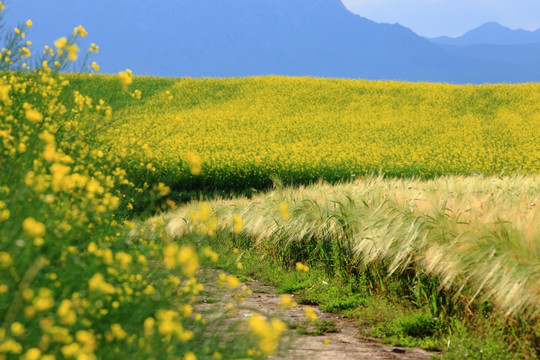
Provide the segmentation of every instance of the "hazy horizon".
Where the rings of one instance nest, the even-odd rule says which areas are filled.
[[[531,31],[540,28],[540,1],[534,0],[413,0],[406,1],[397,0],[342,0],[345,6],[352,12],[377,22],[388,23],[398,23],[409,28],[419,35],[430,38],[441,36],[457,37],[488,22],[497,22],[503,26],[513,29],[522,29]]]

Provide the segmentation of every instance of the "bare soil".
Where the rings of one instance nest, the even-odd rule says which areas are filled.
[[[418,348],[393,347],[362,336],[362,332],[357,320],[345,318],[339,315],[321,311],[318,306],[306,305],[299,305],[290,309],[284,309],[280,304],[282,294],[277,294],[275,289],[256,280],[252,280],[243,284],[254,293],[245,297],[243,302],[237,306],[237,311],[229,314],[228,322],[240,321],[245,323],[247,319],[255,313],[278,318],[289,325],[289,329],[285,337],[285,349],[278,354],[270,357],[270,359],[311,360],[326,360],[349,359],[353,360],[368,359],[384,360],[391,359],[422,360],[429,358],[437,353]],[[218,288],[216,282],[218,271],[213,269],[204,269],[199,276],[205,286],[205,292],[195,310],[209,314],[225,312],[228,303],[238,304],[238,300],[233,295],[239,291],[233,292]],[[312,326],[308,326],[303,308],[307,306],[312,308],[320,319],[334,324],[338,332],[332,332],[321,335],[306,335],[297,329],[314,330]]]

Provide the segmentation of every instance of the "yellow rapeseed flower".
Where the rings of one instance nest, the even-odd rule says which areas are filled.
[[[35,110],[31,109],[27,109],[25,113],[27,119],[32,122],[35,123],[39,122],[43,120],[43,115],[39,112]]]
[[[186,159],[192,175],[199,175],[201,174],[202,166],[202,162],[201,157],[197,154],[193,152],[188,152]]]
[[[31,55],[31,53],[29,49],[25,47],[24,46],[21,50],[21,53],[22,51],[24,57],[30,57]]]
[[[44,224],[31,217],[27,217],[23,222],[22,227],[24,232],[31,236],[36,237],[41,237],[45,234],[46,228]]]
[[[294,307],[298,305],[297,302],[294,301],[291,295],[287,294],[285,294],[281,296],[281,306],[287,309]]]
[[[42,353],[40,349],[36,348],[29,348],[22,357],[22,359],[27,360],[37,360],[41,358]]]
[[[215,252],[209,247],[205,247],[203,251],[204,256],[208,258],[213,262],[216,262],[220,256]]]
[[[291,216],[288,209],[288,204],[284,202],[282,202],[279,207],[280,214],[283,220],[289,220]]]
[[[76,44],[68,44],[66,47],[67,53],[68,51],[68,58],[70,61],[74,61],[77,60],[78,56],[79,48]]]
[[[122,87],[125,92],[132,83],[133,82],[131,70],[127,69],[125,71],[121,72],[118,73],[118,77],[122,86]]]
[[[19,337],[24,334],[25,330],[25,326],[19,322],[13,322],[11,325],[10,329],[12,334],[16,337]]]
[[[155,327],[154,329],[155,323],[155,319],[151,317],[149,317],[145,319],[143,329],[144,327],[144,333],[145,337],[151,337],[153,336],[155,332]]]
[[[308,307],[304,307],[303,309],[307,318],[312,321],[317,320],[318,316],[313,309],[314,308]]]
[[[65,47],[68,43],[67,38],[65,37],[63,37],[58,39],[54,42],[54,46],[58,49],[61,49]]]
[[[6,269],[12,265],[13,261],[10,254],[4,251],[0,251],[0,269]]]
[[[113,336],[119,340],[122,340],[127,337],[127,334],[120,324],[116,323],[112,325],[111,326],[111,332]]]
[[[99,51],[99,46],[95,45],[97,44],[92,43],[89,49],[89,52],[94,53],[98,53]]]
[[[265,354],[268,355],[274,354],[277,349],[277,346],[283,332],[286,328],[285,324],[279,320],[273,319],[269,322],[266,321],[263,316],[256,314],[249,318],[248,322],[250,329],[259,339],[259,350]]]
[[[307,272],[309,271],[309,267],[300,262],[297,262],[296,265],[296,270],[302,272]]]
[[[233,214],[233,232],[237,234],[241,232],[243,227],[243,220],[239,215],[235,214]]]
[[[92,62],[91,66],[93,70],[98,71],[100,71],[100,67],[95,61],[93,62]]]
[[[75,36],[84,37],[88,35],[87,31],[82,27],[82,25],[77,26],[79,27],[74,28],[73,33]]]
[[[27,28],[28,27],[32,27],[33,25],[33,24],[32,20],[28,19],[26,23]]]

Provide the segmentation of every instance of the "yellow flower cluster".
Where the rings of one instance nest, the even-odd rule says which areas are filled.
[[[249,326],[252,332],[259,338],[259,342],[258,346],[260,351],[267,356],[275,353],[282,334],[286,330],[286,325],[281,321],[277,319],[272,319],[271,321],[267,321],[262,315],[256,314],[248,319]]]
[[[208,203],[200,203],[198,210],[191,211],[189,214],[189,219],[191,223],[194,230],[200,233],[205,234],[210,236],[214,236],[218,226],[218,222],[216,217],[212,215],[212,209]]]
[[[303,309],[305,314],[308,319],[309,320],[314,321],[318,319],[318,315],[315,312],[312,307],[304,307]]]
[[[122,87],[125,92],[133,82],[133,76],[131,70],[127,69],[126,70],[118,73],[118,77]]]
[[[0,177],[0,359],[54,360],[63,358],[88,360],[134,354],[144,358],[174,358],[190,360],[221,354],[209,346],[223,342],[220,352],[244,356],[250,345],[239,338],[229,344],[215,338],[221,336],[207,332],[203,315],[194,311],[194,303],[203,286],[196,278],[199,262],[197,250],[191,245],[178,245],[163,231],[164,224],[154,223],[150,235],[126,219],[125,209],[136,205],[140,209],[171,192],[169,185],[158,181],[138,187],[130,180],[129,169],[123,168],[123,156],[101,147],[100,130],[111,127],[112,107],[102,99],[88,96],[90,92],[72,75],[58,74],[79,57],[79,39],[88,34],[80,25],[70,35],[55,41],[55,50],[47,46],[37,68],[31,74],[20,72],[19,56],[30,57],[29,41],[22,42],[26,28],[34,26],[30,20],[5,36],[15,39],[14,46],[0,51]],[[210,207],[202,206],[193,216],[194,227],[211,235],[218,225]],[[225,277],[222,282],[228,288],[240,283],[235,277]],[[121,78],[126,87],[132,82],[132,73],[127,70]],[[208,248],[204,253],[210,260],[217,261],[217,253]],[[93,43],[88,51],[97,53],[98,47]],[[142,91],[136,90],[133,97],[141,99]],[[223,338],[239,337],[229,331]],[[143,167],[147,170],[152,163],[145,160]],[[243,289],[239,296],[244,296],[250,291]],[[99,65],[92,63],[93,70],[99,70]]]
[[[220,288],[227,287],[231,289],[235,289],[239,287],[240,286],[240,282],[238,278],[236,276],[232,275],[227,275],[223,273],[219,273],[218,278],[218,285]]]
[[[296,270],[302,272],[307,272],[309,271],[309,267],[300,262],[297,262],[296,265]]]
[[[77,44],[72,42],[69,42],[67,38],[66,37],[62,37],[55,41],[54,44],[56,48],[56,52],[59,56],[63,56],[65,54],[70,61],[74,61],[77,60],[78,56],[79,48]]]
[[[243,221],[241,217],[237,214],[233,214],[233,232],[237,234],[241,232],[243,227]]]
[[[180,267],[183,273],[187,276],[194,276],[199,266],[199,259],[195,249],[190,245],[186,245],[179,247],[175,242],[166,246],[164,250],[164,263],[168,269],[173,269],[177,267]]]
[[[285,308],[285,309],[289,309],[293,307],[295,307],[299,304],[297,302],[293,300],[292,296],[288,294],[283,294],[285,295],[282,295],[280,300],[281,306]]]

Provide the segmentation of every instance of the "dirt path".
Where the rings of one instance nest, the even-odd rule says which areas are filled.
[[[244,321],[254,313],[269,314],[286,322],[291,329],[286,336],[290,341],[290,347],[281,354],[270,357],[270,359],[311,360],[327,360],[348,359],[352,360],[369,359],[381,360],[394,359],[414,360],[427,359],[436,353],[417,348],[392,347],[378,342],[362,338],[356,321],[334,314],[322,312],[317,306],[310,306],[319,317],[318,319],[335,325],[338,331],[316,336],[303,334],[294,328],[306,330],[314,330],[309,327],[305,329],[305,314],[303,308],[309,305],[302,305],[286,310],[280,305],[281,295],[276,293],[275,288],[263,284],[256,280],[244,283],[248,289],[253,291],[252,295],[246,296],[236,313],[231,314],[231,321],[239,320]],[[203,312],[218,308],[226,309],[228,302],[235,303],[234,293],[217,288],[215,280],[219,271],[211,269],[205,269],[199,278],[205,280],[205,295],[196,309]]]

